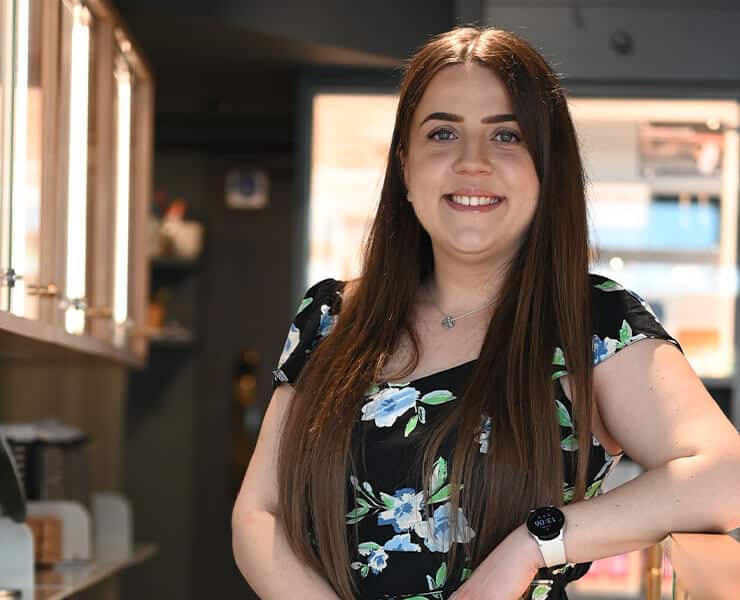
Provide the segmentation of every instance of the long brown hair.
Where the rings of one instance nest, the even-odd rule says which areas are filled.
[[[406,200],[399,155],[407,145],[412,117],[430,80],[446,66],[470,62],[489,68],[505,84],[541,185],[536,212],[517,254],[509,263],[500,297],[473,372],[448,417],[431,427],[421,462],[426,499],[434,461],[443,442],[450,434],[455,439],[450,472],[451,532],[457,531],[458,506],[462,508],[477,536],[465,547],[468,568],[475,568],[510,532],[525,521],[530,509],[547,504],[563,505],[564,472],[552,374],[554,348],[563,348],[570,378],[579,452],[573,501],[584,499],[591,437],[592,362],[588,266],[588,237],[583,171],[575,133],[560,82],[542,56],[525,41],[503,30],[464,27],[436,36],[423,46],[406,65],[380,201],[365,249],[361,274],[353,294],[345,300],[332,333],[314,350],[294,385],[296,394],[286,414],[279,453],[279,491],[282,520],[293,553],[324,575],[342,599],[354,598],[356,590],[350,566],[350,545],[345,519],[348,475],[354,467],[351,436],[365,392],[376,379],[405,331],[413,342],[413,357],[400,376],[412,373],[419,361],[419,339],[409,318],[419,288],[434,271],[431,241]],[[483,455],[472,441],[479,435],[483,412],[492,418],[488,453]],[[455,564],[457,545],[453,534],[448,565]],[[464,493],[459,494],[460,481],[466,481]]]

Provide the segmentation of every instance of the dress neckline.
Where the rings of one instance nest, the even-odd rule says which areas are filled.
[[[386,381],[382,382],[389,386],[393,386],[408,385],[432,378],[458,369],[472,365],[478,361],[478,357],[474,358],[474,359],[440,370],[412,379],[399,382]]]

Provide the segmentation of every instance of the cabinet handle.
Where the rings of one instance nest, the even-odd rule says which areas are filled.
[[[111,307],[88,307],[84,309],[86,317],[91,318],[98,318],[109,319],[113,317],[113,311]]]
[[[4,271],[0,271],[0,286],[5,286],[12,289],[15,285],[16,281],[23,279],[23,275],[17,273],[12,267]]]
[[[38,285],[30,284],[26,286],[26,290],[27,294],[32,296],[47,297],[55,297],[59,295],[59,289],[57,285],[53,283],[45,285]]]

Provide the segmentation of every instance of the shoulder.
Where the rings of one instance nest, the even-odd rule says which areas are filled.
[[[273,388],[280,383],[293,383],[313,350],[333,329],[342,306],[346,282],[332,278],[326,278],[310,285],[305,292],[294,312],[277,366],[273,371]]]
[[[634,290],[614,280],[598,274],[589,273],[591,296],[592,336],[594,366],[602,362],[628,346],[645,339],[662,339],[674,345],[683,353],[679,343],[664,327],[652,306]]]

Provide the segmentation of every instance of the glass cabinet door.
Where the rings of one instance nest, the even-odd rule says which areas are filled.
[[[115,185],[113,274],[113,311],[114,343],[119,346],[126,344],[129,331],[129,292],[130,256],[131,186],[132,116],[132,94],[135,84],[133,72],[122,51],[118,51],[115,61],[115,164]],[[128,42],[124,41],[122,45],[124,50],[128,48]]]
[[[43,4],[41,0],[3,0],[0,4],[2,19],[2,52],[0,74],[2,80],[0,132],[1,137],[0,160],[2,164],[0,200],[0,266],[3,272],[3,291],[0,300],[0,308],[28,318],[38,318],[38,300],[26,296],[27,283],[38,280],[40,260],[40,222],[41,214],[43,99],[41,82],[42,14]]]
[[[13,25],[14,19],[14,3],[10,0],[0,0],[0,274],[3,278],[0,282],[0,310],[8,310],[9,304],[9,295],[5,280],[6,271],[10,268],[10,244],[9,240],[10,228],[10,207],[12,176],[12,137],[11,132],[13,96],[13,61],[15,37]]]

